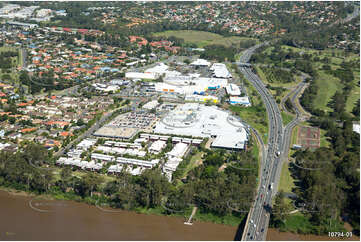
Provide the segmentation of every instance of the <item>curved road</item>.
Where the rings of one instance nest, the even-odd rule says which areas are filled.
[[[265,240],[267,233],[273,196],[277,193],[277,188],[282,166],[282,161],[288,158],[288,154],[292,130],[304,117],[296,104],[297,98],[307,85],[303,78],[303,80],[288,96],[292,96],[291,100],[296,112],[296,118],[286,125],[287,126],[283,128],[281,114],[277,104],[273,97],[269,92],[258,76],[252,72],[251,68],[241,64],[248,62],[255,49],[256,49],[264,44],[260,44],[246,50],[240,59],[239,68],[244,75],[252,84],[260,95],[266,107],[269,123],[269,132],[267,154],[262,165],[262,169],[260,183],[257,189],[257,194],[255,202],[250,210],[243,234],[242,240]],[[279,151],[280,155],[276,155]]]
[[[266,107],[269,124],[269,131],[267,152],[264,163],[262,165],[262,170],[260,182],[257,193],[255,202],[252,207],[249,213],[247,222],[243,233],[242,240],[264,240],[267,232],[267,228],[269,220],[269,210],[267,205],[271,203],[275,188],[271,189],[270,188],[275,182],[276,184],[278,179],[276,176],[279,165],[279,157],[275,155],[283,145],[283,130],[281,114],[277,104],[273,97],[259,78],[250,68],[240,64],[238,67],[244,75],[252,84],[260,95]],[[264,44],[260,44],[247,49],[240,58],[240,63],[247,63],[255,50]]]

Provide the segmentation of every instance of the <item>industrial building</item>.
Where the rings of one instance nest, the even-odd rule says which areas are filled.
[[[202,66],[207,67],[205,66],[210,66],[211,63],[204,59],[198,59],[189,64],[192,66]]]
[[[153,73],[149,73],[133,72],[126,72],[125,75],[126,78],[131,79],[145,79],[154,80],[158,77]]]
[[[194,95],[186,95],[185,97],[185,101],[201,102],[205,102],[209,101],[214,103],[218,103],[218,101],[219,101],[217,97],[209,95],[205,95],[207,96],[192,94]]]
[[[225,64],[221,63],[214,63],[210,68],[210,69],[212,72],[212,76],[218,78],[232,78],[232,76],[231,74],[228,70]]]
[[[174,76],[172,77],[167,77],[163,82],[159,82],[155,83],[155,91],[160,92],[173,93],[177,93],[182,95],[199,94],[203,93],[208,90],[214,90],[225,87],[228,83],[228,80],[223,78],[218,78],[196,77],[188,77],[188,78],[181,76]]]
[[[214,147],[230,149],[244,149],[248,139],[248,135],[244,126],[244,125],[229,113],[214,106],[206,106],[202,104],[194,103],[179,104],[174,110],[169,112],[164,118],[157,123],[154,132],[164,134],[169,134],[199,137],[208,137],[215,138]]]
[[[144,72],[145,73],[150,73],[156,75],[154,76],[159,76],[166,73],[169,67],[165,64],[161,62],[162,63],[159,63],[155,66],[151,68],[146,69]]]
[[[149,152],[157,154],[163,150],[166,146],[166,141],[161,140],[157,140],[152,143],[152,144],[149,148]]]
[[[142,108],[150,110],[157,107],[158,103],[159,104],[157,100],[153,100],[149,102],[144,105],[143,106]]]
[[[248,97],[247,96],[243,97],[241,97],[235,96],[233,97],[234,96],[230,97],[230,99],[229,103],[232,104],[238,104],[246,106],[251,106],[251,104]]]
[[[225,88],[228,95],[233,96],[240,96],[241,94],[240,88],[236,85],[234,84],[230,84],[225,87]]]

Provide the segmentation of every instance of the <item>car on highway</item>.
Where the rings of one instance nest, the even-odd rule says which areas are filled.
[[[273,181],[269,186],[269,190],[272,190],[273,188],[273,183],[274,185]]]

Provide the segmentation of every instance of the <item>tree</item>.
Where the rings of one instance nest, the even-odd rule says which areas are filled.
[[[188,59],[185,59],[183,62],[188,65],[192,62]]]
[[[93,192],[97,190],[100,184],[103,180],[103,178],[98,175],[94,173],[89,173],[81,179],[81,181],[76,185],[76,189],[77,193],[83,197],[90,196],[88,195],[92,196]]]
[[[140,187],[137,195],[137,199],[142,206],[149,207],[155,207],[160,205],[162,197],[166,194],[168,190],[170,185],[165,177],[161,174],[160,170],[152,170],[148,169],[141,174],[138,181],[136,182]]]
[[[15,124],[16,120],[15,117],[9,117],[8,121],[9,121],[10,124]]]
[[[70,167],[66,167],[62,169],[60,174],[61,180],[61,182],[63,186],[64,190],[68,187],[69,184],[72,177],[72,172]]]
[[[355,105],[352,111],[352,113],[356,116],[359,121],[360,117],[360,100],[359,98]]]
[[[281,224],[285,222],[285,221],[289,215],[290,210],[290,206],[285,202],[285,198],[284,193],[282,190],[276,195],[275,199],[274,204],[272,208],[272,217],[271,215],[272,222],[276,227],[280,227]]]

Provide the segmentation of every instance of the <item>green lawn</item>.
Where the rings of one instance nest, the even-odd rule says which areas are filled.
[[[292,132],[291,143],[291,147],[293,144],[297,144],[297,138],[299,126],[297,125],[293,128]]]
[[[320,147],[328,147],[330,146],[330,142],[329,142],[327,137],[325,136],[326,132],[326,130],[322,129],[320,129]]]
[[[278,189],[278,191],[288,192],[292,192],[292,188],[295,187],[294,180],[291,176],[291,174],[289,170],[289,164],[288,162],[284,162],[282,168],[281,174],[280,181]]]
[[[355,76],[353,88],[348,98],[347,97],[346,106],[346,111],[351,113],[353,108],[354,108],[355,104],[360,97],[360,88],[359,84],[360,78],[360,72],[359,70],[355,72],[354,71],[354,76]]]
[[[217,44],[227,46],[227,47],[232,45],[233,44],[238,44],[242,41],[247,40],[253,39],[252,38],[233,36],[229,37],[225,37],[221,35],[209,32],[202,31],[188,30],[180,30],[176,31],[169,31],[153,33],[154,36],[163,36],[168,37],[173,36],[175,37],[184,39],[185,42],[197,44],[196,45],[201,48],[208,45],[212,45]]]
[[[208,213],[201,213],[198,209],[194,217],[193,216],[194,220],[210,222],[218,224],[222,224],[234,226],[239,226],[239,225],[242,221],[246,215],[246,214],[239,216],[232,215],[228,215],[221,217]]]
[[[18,66],[22,67],[23,65],[23,61],[22,52],[20,48],[18,50],[19,55],[18,60]]]
[[[197,152],[196,154],[191,157],[190,161],[184,169],[183,174],[179,177],[186,177],[187,173],[191,170],[195,168],[199,163],[203,154],[203,152]]]
[[[286,219],[284,226],[283,225],[280,229],[280,231],[287,231],[295,233],[309,233],[312,231],[313,227],[309,220],[302,214],[300,213],[296,213],[291,215]]]
[[[18,57],[11,57],[10,59],[12,63],[15,63],[12,66],[13,69],[18,67],[18,66],[22,65],[22,58],[20,49],[15,47],[6,46],[2,46],[1,48],[0,46],[0,54],[1,52],[10,51],[18,51],[19,55]],[[12,81],[17,81],[18,79],[18,72],[16,69],[11,71],[10,73],[3,73],[1,69],[0,70],[0,79],[3,79],[3,75],[5,74],[9,74],[11,78]]]
[[[288,216],[284,224],[280,227],[279,231],[285,231],[302,234],[317,234],[317,230],[320,229],[316,226],[312,225],[308,218],[303,214],[299,212],[296,213]],[[331,220],[331,226],[328,225],[330,224],[325,224],[324,227],[325,232],[328,233],[325,231],[335,231],[346,232],[346,230],[343,225],[343,223],[338,220]]]
[[[283,111],[281,113],[283,125],[285,126],[289,123],[294,119],[294,116],[287,113]]]
[[[268,136],[268,119],[264,105],[262,100],[255,88],[248,80],[244,78],[244,83],[247,89],[247,93],[250,98],[252,105],[251,107],[241,107],[237,105],[231,105],[230,110],[232,110],[238,113],[241,118],[258,131],[262,138],[265,144],[267,144]],[[256,109],[257,104],[258,105],[263,105],[264,111],[260,112]]]
[[[333,96],[337,90],[342,90],[343,86],[338,78],[335,78],[334,76],[327,74],[323,71],[318,71],[319,75],[319,77],[315,80],[317,84],[318,88],[318,93],[316,97],[313,102],[313,104],[316,108],[329,112],[333,110],[327,106]]]
[[[262,137],[263,140],[265,144],[267,144],[268,134],[268,120],[266,117],[266,120],[267,124],[264,124],[265,119],[264,117],[266,113],[265,112],[260,113],[254,106],[248,107],[243,107],[236,105],[232,105],[231,107],[230,105],[230,110],[236,112],[241,118],[243,120],[257,130]]]
[[[116,180],[117,179],[113,176],[112,176],[105,174],[100,174],[98,175],[104,179],[103,185],[105,185],[105,183]],[[53,167],[54,180],[56,181],[61,179],[60,176],[60,175],[62,168],[58,167]],[[75,170],[77,171],[73,171],[72,174],[73,176],[82,177],[86,175],[89,172],[85,171]]]

